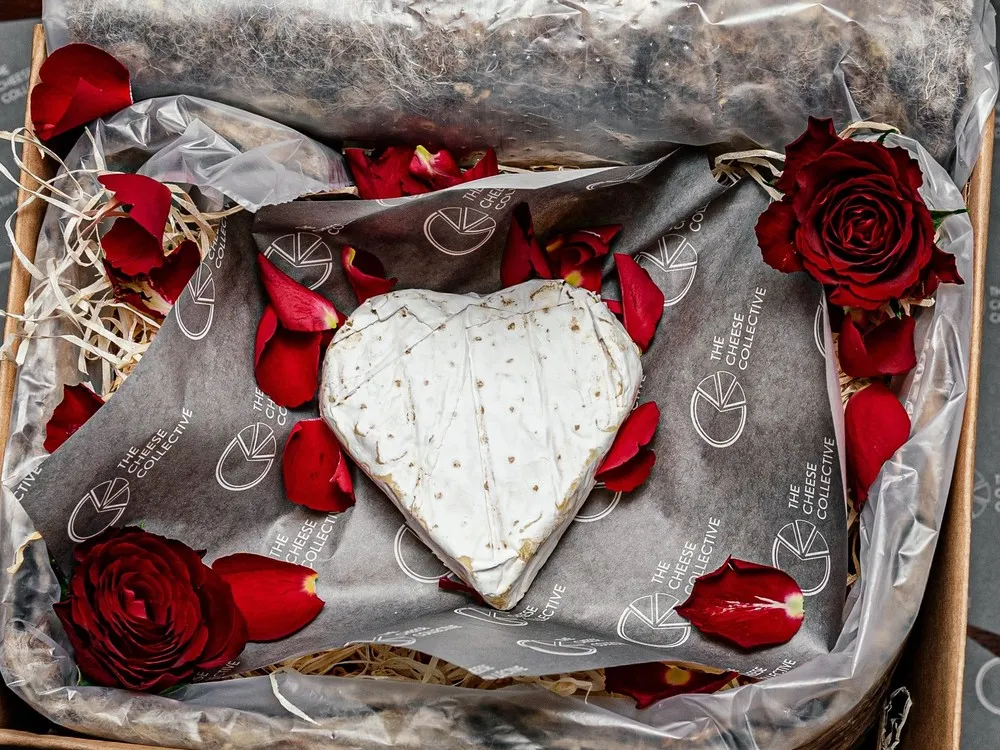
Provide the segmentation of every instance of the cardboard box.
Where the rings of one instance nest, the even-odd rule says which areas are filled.
[[[896,682],[909,688],[915,704],[903,732],[902,750],[959,750],[968,586],[969,539],[974,467],[982,314],[993,139],[991,119],[984,143],[984,150],[966,193],[975,232],[974,308],[968,403],[951,496],[928,589],[936,593],[925,600],[917,625],[903,656]],[[145,746],[71,737],[39,717],[5,688],[0,689],[0,747],[64,750],[136,750]],[[876,691],[844,723],[808,744],[809,748],[854,748],[878,714],[881,697]],[[19,215],[16,226],[17,242],[30,259],[33,255],[46,204],[36,201]],[[16,369],[10,361],[0,362],[0,459],[7,442]],[[28,273],[15,261],[12,267],[7,311],[21,313],[31,280]],[[34,33],[31,86],[37,82],[38,70],[45,56],[44,34],[40,25]],[[30,171],[43,176],[51,169],[34,148],[25,147],[24,160]],[[28,174],[22,174],[22,185],[32,190],[38,185]],[[13,333],[14,321],[7,318],[5,337]],[[23,187],[18,200],[22,204],[29,194]]]

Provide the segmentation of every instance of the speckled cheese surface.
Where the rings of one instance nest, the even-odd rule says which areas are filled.
[[[482,298],[409,289],[376,297],[361,305],[336,335],[325,358],[320,403],[322,415],[354,460],[400,509],[412,529],[445,564],[497,608],[510,609],[518,602],[593,488],[594,475],[636,398],[642,377],[639,351],[607,306],[590,292],[556,281],[531,281]]]

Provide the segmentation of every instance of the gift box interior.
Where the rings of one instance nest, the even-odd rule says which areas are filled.
[[[915,629],[894,680],[909,689],[915,702],[903,733],[903,748],[957,748],[961,709],[961,683],[965,638],[965,607],[968,579],[968,546],[975,438],[975,420],[965,419],[953,484],[929,588],[935,594],[926,598]],[[983,288],[982,271],[984,260],[989,201],[992,125],[984,138],[985,147],[966,192],[975,234],[972,338],[967,413],[975,414],[979,371],[979,340],[981,332]],[[138,747],[131,745],[63,736],[5,690],[3,694],[0,743],[15,747],[85,748],[90,747]],[[879,715],[890,677],[887,673],[852,715],[803,747],[851,747],[868,735],[868,728]],[[42,223],[44,203],[36,202],[19,213],[16,230],[18,243],[30,258]],[[7,361],[0,364],[0,446],[6,445],[10,410],[17,369]],[[7,311],[22,311],[30,280],[28,273],[14,262]],[[34,173],[43,175],[48,167],[31,145],[25,147],[24,162]],[[37,79],[37,70],[44,56],[44,38],[40,30],[36,33],[33,84]],[[7,334],[13,330],[13,321],[8,319]],[[30,175],[21,178],[30,185]]]

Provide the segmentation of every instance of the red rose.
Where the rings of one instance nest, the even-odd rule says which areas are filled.
[[[931,297],[940,282],[962,283],[953,257],[935,246],[935,221],[918,192],[923,180],[919,165],[904,148],[889,148],[878,142],[839,139],[830,120],[810,120],[806,132],[786,149],[785,169],[776,186],[785,196],[762,214],[755,229],[765,262],[781,272],[805,271],[828,287],[831,304],[873,310],[892,300]]]
[[[622,225],[609,225],[565,232],[553,236],[546,242],[545,249],[554,277],[562,278],[572,285],[582,287],[597,294],[601,291],[601,275],[605,258],[609,252],[610,244]]]
[[[55,610],[66,631],[83,676],[94,684],[148,691],[161,691],[189,679],[198,671],[217,669],[241,653],[247,641],[247,624],[235,604],[230,587],[221,576],[203,563],[199,555],[183,544],[133,527],[110,530],[75,548],[75,566],[69,585],[68,599],[55,604]]]

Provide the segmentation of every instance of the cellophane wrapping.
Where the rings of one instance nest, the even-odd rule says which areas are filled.
[[[45,20],[50,48],[85,41],[110,51],[129,66],[138,98],[184,92],[234,104],[297,126],[318,137],[376,143],[421,141],[457,149],[496,146],[507,164],[642,163],[662,155],[667,144],[757,143],[777,150],[801,133],[808,115],[833,116],[841,126],[860,118],[891,123],[918,141],[963,184],[971,172],[997,87],[992,6],[985,0],[884,0],[828,0],[821,4],[784,0],[581,0],[198,0],[176,4],[159,0],[45,0]]]
[[[6,682],[19,695],[52,720],[74,730],[130,742],[181,747],[299,748],[328,747],[332,741],[346,747],[634,748],[726,748],[794,746],[818,736],[846,717],[889,669],[917,615],[926,584],[951,480],[966,395],[972,285],[941,287],[934,306],[921,314],[917,332],[918,367],[897,385],[913,423],[912,436],[877,478],[861,517],[861,576],[844,603],[842,632],[830,652],[766,681],[716,694],[679,696],[638,712],[631,702],[607,698],[565,699],[532,686],[485,691],[413,683],[299,675],[294,673],[192,685],[167,695],[147,695],[78,684],[76,671],[53,633],[59,631],[50,610],[56,582],[43,544],[24,545],[36,529],[17,501],[19,484],[43,458],[38,448],[44,417],[58,400],[61,383],[78,379],[65,349],[49,338],[34,341],[20,376],[4,478],[2,514],[3,653],[0,662]],[[97,147],[112,168],[137,168],[156,151],[162,133],[158,117],[141,118],[142,128],[127,124],[136,114],[127,112],[98,127]],[[923,195],[932,209],[947,210],[963,207],[962,195],[943,169],[914,141],[892,134],[886,144],[906,147],[918,157],[925,176]],[[971,280],[973,231],[967,216],[956,215],[943,222],[941,245],[956,256],[960,274]],[[39,241],[37,262],[43,265],[59,252],[59,211],[51,210]],[[95,147],[85,138],[68,160],[70,167],[94,163]],[[304,169],[300,181],[287,183],[288,191],[315,192],[314,170]],[[246,202],[243,180],[210,185]],[[316,165],[329,187],[332,159],[320,149]],[[184,99],[136,106],[174,112]],[[267,174],[287,172],[266,158],[257,167]],[[199,153],[190,152],[187,168],[201,174]],[[16,565],[18,551],[26,549],[25,558]]]

